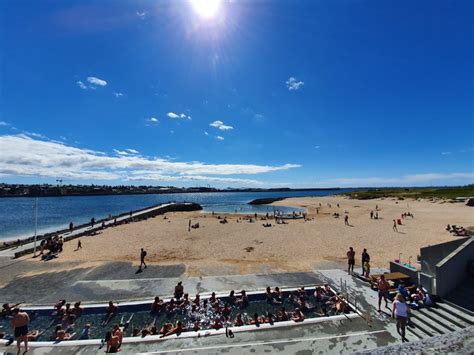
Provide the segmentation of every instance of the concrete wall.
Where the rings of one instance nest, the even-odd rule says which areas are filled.
[[[421,265],[421,271],[426,274],[436,276],[436,265],[455,250],[469,238],[457,238],[452,241],[426,247],[420,249]]]
[[[435,286],[434,281],[435,281],[434,276],[425,274],[421,272],[419,274],[419,283],[423,288],[427,290],[427,292],[431,294],[434,293]]]
[[[420,284],[419,283],[418,275],[418,271],[404,266],[401,264],[390,261],[390,272],[400,272],[406,275],[410,276],[411,281],[416,285]]]
[[[458,248],[446,258],[436,265],[436,294],[441,297],[445,296],[463,281],[467,274],[467,267],[470,261],[474,259],[474,238],[465,238],[465,243]]]

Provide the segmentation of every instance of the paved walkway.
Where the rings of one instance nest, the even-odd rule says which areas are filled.
[[[128,214],[116,218],[117,223],[125,221],[130,219],[139,217],[151,212],[157,211],[175,204],[173,203],[166,203],[168,204],[163,204],[135,212],[134,211],[132,215]],[[95,224],[93,229],[90,224],[84,227],[75,229],[71,232],[57,233],[57,235],[64,238],[79,235],[85,232],[99,231],[102,227],[102,222]],[[0,251],[0,257],[14,257],[17,252],[34,248],[34,242],[30,242],[23,245],[10,248]],[[105,226],[110,226],[114,224],[115,217],[112,218],[104,222]],[[38,239],[37,244],[38,250],[40,242]],[[179,204],[190,205],[190,203],[181,203]]]

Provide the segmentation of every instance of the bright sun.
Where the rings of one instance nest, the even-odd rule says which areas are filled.
[[[191,3],[193,7],[196,12],[200,17],[208,19],[213,17],[218,13],[219,9],[220,8],[221,0],[190,0]]]

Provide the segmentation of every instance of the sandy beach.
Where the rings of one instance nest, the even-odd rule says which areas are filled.
[[[445,230],[446,223],[466,226],[474,226],[474,209],[458,203],[387,199],[367,200],[352,200],[341,196],[316,197],[292,198],[277,202],[276,206],[281,205],[307,208],[309,221],[289,220],[287,224],[276,225],[273,220],[265,221],[261,220],[251,223],[240,215],[227,215],[228,224],[222,224],[216,215],[193,212],[170,213],[143,221],[106,229],[98,235],[81,239],[83,248],[76,251],[77,241],[68,242],[59,257],[51,261],[58,269],[71,267],[71,262],[80,267],[112,261],[131,261],[138,266],[140,247],[147,249],[147,262],[151,264],[174,264],[181,263],[186,266],[186,273],[191,276],[288,271],[301,271],[345,265],[345,254],[349,246],[354,247],[357,255],[356,265],[360,265],[359,257],[363,248],[367,248],[372,260],[371,267],[388,267],[389,260],[397,259],[400,252],[402,261],[407,261],[411,255],[414,264],[420,247],[451,240],[453,236]],[[415,218],[404,219],[397,232],[392,229],[393,220],[409,210]],[[370,219],[370,211],[374,210],[378,204],[379,220]],[[200,228],[188,230],[189,220],[199,224]],[[349,216],[349,227],[344,222],[345,211]],[[271,223],[272,227],[264,228],[262,223]],[[341,213],[341,218],[334,218],[333,213]]]

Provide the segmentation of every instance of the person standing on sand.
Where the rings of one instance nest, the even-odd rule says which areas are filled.
[[[147,268],[147,266],[145,262],[145,258],[147,254],[147,252],[142,248],[141,247],[140,260],[141,260],[139,269],[141,270],[142,269],[142,265],[144,265],[144,268]]]
[[[11,320],[11,324],[14,330],[14,335],[17,340],[18,354],[20,353],[21,349],[21,342],[25,342],[25,350],[23,354],[26,354],[28,350],[28,326],[30,319],[26,312],[21,312],[19,308],[13,308],[13,319]]]
[[[74,228],[73,222],[70,222],[69,226],[69,230],[71,234],[72,233]]]
[[[345,220],[345,225],[349,225],[348,219],[349,221],[349,216],[347,215],[345,215],[344,222]]]
[[[346,253],[348,261],[348,274],[350,275],[354,268],[355,262],[355,252],[353,249],[353,247],[350,247],[348,252]]]
[[[397,223],[395,219],[393,221],[393,230],[397,232],[398,232],[397,225]]]
[[[190,232],[191,228],[191,220],[189,220],[188,225],[188,232]]]
[[[370,213],[370,218],[373,219],[374,212],[372,210]]]

